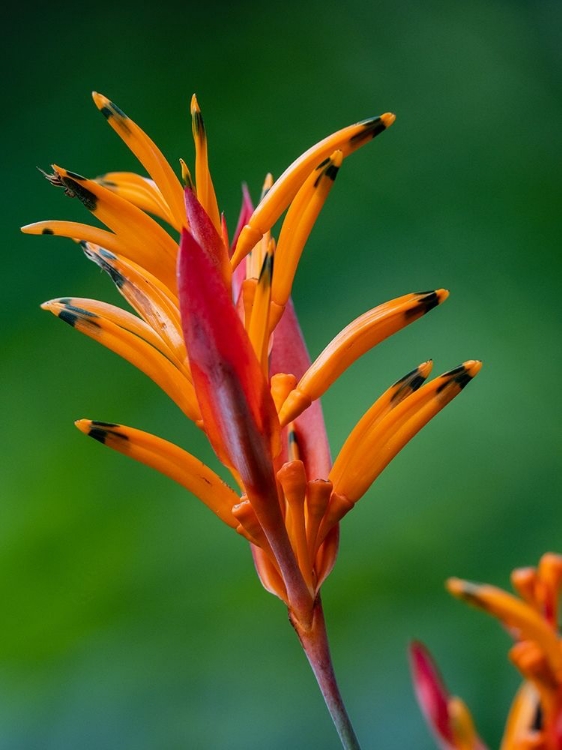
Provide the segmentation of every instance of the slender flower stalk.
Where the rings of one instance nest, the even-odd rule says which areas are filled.
[[[117,171],[90,179],[55,165],[47,180],[78,201],[107,228],[57,220],[37,222],[23,228],[24,233],[66,236],[80,243],[86,257],[105,270],[134,312],[90,299],[58,298],[42,306],[68,324],[122,356],[150,377],[205,434],[233,479],[227,484],[189,452],[162,439],[125,425],[82,419],[75,424],[84,434],[167,475],[201,500],[217,517],[248,541],[261,584],[284,602],[345,749],[359,747],[335,680],[320,597],[320,587],[332,569],[337,555],[341,521],[410,439],[463,389],[480,370],[481,363],[472,359],[425,384],[433,363],[425,361],[387,389],[358,422],[332,465],[319,398],[356,360],[379,343],[440,305],[449,295],[444,289],[406,294],[376,306],[347,325],[311,363],[290,298],[293,282],[305,244],[346,158],[392,126],[395,118],[390,112],[347,127],[321,140],[293,162],[276,181],[267,174],[257,208],[244,188],[240,218],[232,239],[219,206],[209,168],[209,143],[197,98],[190,103],[196,164],[193,173],[182,159],[180,181],[154,142],[108,98],[94,92],[94,103],[144,167],[149,177]],[[277,240],[271,229],[286,211]]]
[[[493,586],[473,583],[454,578],[447,580],[447,588],[451,594],[494,616],[505,628],[515,641],[508,655],[524,679],[513,702],[507,721],[500,750],[559,750],[562,746],[562,640],[559,634],[558,608],[562,584],[562,556],[548,553],[541,558],[538,566],[516,569],[512,574],[511,581],[520,598]],[[411,645],[411,661],[414,684],[419,703],[441,750],[486,750],[486,746],[478,737],[469,711],[459,698],[451,697],[440,677],[428,651],[419,642]]]

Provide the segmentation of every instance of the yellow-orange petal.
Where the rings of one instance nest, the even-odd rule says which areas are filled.
[[[551,669],[557,680],[562,682],[562,650],[555,631],[548,624],[531,606],[497,587],[485,584],[477,584],[455,578],[449,578],[446,584],[448,591],[455,596],[487,612],[497,618],[507,627],[517,633],[517,638],[531,640],[538,644],[548,660]]]
[[[119,424],[81,419],[75,423],[80,431],[102,443],[152,468],[169,477],[187,489],[212,510],[221,520],[232,528],[236,528],[238,523],[232,512],[232,507],[239,502],[238,495],[229,487],[207,466],[188,452],[169,442],[149,433]]]
[[[347,454],[347,459],[334,483],[334,492],[344,496],[348,501],[356,502],[367,490],[376,478],[394,457],[409,441],[426,424],[454,398],[459,394],[481,369],[481,361],[469,360],[458,367],[440,376],[413,393],[392,410],[366,434],[353,455]]]
[[[277,566],[272,561],[264,550],[252,544],[251,549],[256,570],[261,583],[266,590],[279,598],[287,605],[289,605],[289,599],[285,584]]]
[[[118,107],[106,97],[94,91],[92,96],[95,103],[110,125],[126,144],[145,168],[158,187],[174,219],[174,225],[179,229],[186,224],[185,213],[183,205],[183,190],[181,184],[165,158],[152,139]]]
[[[119,291],[131,306],[158,335],[172,352],[180,368],[191,379],[178,309],[179,302],[165,286],[150,273],[133,262],[86,242],[83,247],[86,256],[109,274]]]
[[[180,228],[163,197],[153,180],[131,172],[111,172],[97,177],[95,181],[136,206],[143,211],[154,215],[164,220],[179,231]]]
[[[272,397],[277,411],[279,411],[282,405],[289,394],[295,387],[297,383],[297,379],[293,374],[277,373],[270,378],[270,388]]]
[[[252,304],[250,322],[247,327],[248,335],[257,358],[261,365],[266,378],[268,374],[269,323],[270,306],[275,252],[275,242],[271,239],[267,254],[266,254],[255,290]]]
[[[547,658],[539,644],[530,640],[524,640],[514,643],[509,652],[509,658],[524,678],[534,683],[542,697],[543,708],[551,707],[556,698],[558,691],[558,684],[552,672]]]
[[[501,745],[500,750],[533,750],[531,733],[539,708],[539,697],[535,687],[530,682],[524,682],[519,689],[513,702],[509,713]],[[540,746],[536,746],[536,750],[540,750]]]
[[[560,594],[562,587],[562,556],[554,553],[545,553],[541,558],[537,571],[538,583],[538,603],[543,614],[552,626],[556,628],[558,621],[558,608]]]
[[[122,254],[139,264],[165,283],[168,288],[175,291],[176,287],[175,266],[177,254],[177,244],[158,223],[131,203],[96,182],[54,165],[54,170],[68,194],[78,198],[88,210],[113,231],[127,248]]]
[[[519,568],[512,571],[511,578],[511,582],[513,587],[522,598],[533,607],[537,608],[536,590],[537,576],[536,568],[530,567]]]
[[[221,234],[221,221],[214,188],[208,165],[208,153],[207,138],[202,115],[197,99],[194,93],[191,102],[192,128],[195,147],[195,180],[197,199],[206,211],[219,235]]]
[[[52,235],[70,238],[76,241],[80,241],[91,242],[112,252],[119,254],[126,255],[130,251],[125,243],[113,233],[103,229],[76,222],[53,220],[47,220],[33,223],[22,227],[21,231],[26,234],[35,235]]]
[[[252,215],[249,221],[240,234],[232,259],[233,269],[248,254],[261,238],[273,225],[292,201],[304,181],[315,167],[336,150],[341,150],[344,158],[391,126],[396,116],[388,112],[381,116],[368,119],[340,130],[312,146],[288,167],[273,185]]]
[[[330,497],[327,507],[319,527],[316,540],[315,549],[319,549],[320,545],[322,544],[334,527],[336,527],[341,519],[355,507],[355,499],[351,499],[337,490],[333,490]]]
[[[452,696],[449,700],[447,705],[451,730],[454,738],[455,746],[455,750],[485,750],[484,746],[479,738],[471,715],[465,703],[460,698]]]
[[[343,160],[342,150],[336,150],[329,158],[319,164],[303,184],[290,206],[282,225],[275,257],[276,268],[272,288],[272,299],[279,311],[276,317],[271,323],[271,329],[277,323],[289,298],[298,264],[306,242],[317,218],[331,190]]]
[[[395,383],[377,399],[358,422],[349,435],[334,462],[330,475],[333,482],[338,483],[348,461],[354,457],[372,429],[391,411],[421,386],[431,372],[433,362],[429,360],[420,365]]]
[[[318,531],[327,509],[333,487],[332,482],[328,480],[320,479],[308,481],[306,495],[306,522],[307,540],[310,559],[313,560],[317,549],[317,539]]]
[[[195,184],[192,177],[191,172],[185,161],[181,158],[179,158],[180,164],[183,184],[184,182],[184,187],[187,187],[194,192],[195,188]]]
[[[317,593],[322,585],[333,569],[337,556],[339,545],[339,525],[335,525],[330,531],[320,546],[316,554],[314,564],[316,575],[316,585],[315,589]]]
[[[435,291],[407,294],[383,304],[367,312],[355,320],[336,336],[313,363],[298,383],[297,387],[289,396],[280,413],[280,421],[282,426],[293,420],[316,399],[323,395],[337,378],[357,359],[385,339],[421,317],[447,299],[448,293],[444,288]]]
[[[312,570],[307,541],[305,518],[305,501],[307,485],[306,475],[303,462],[299,460],[291,460],[283,465],[277,473],[277,479],[281,486],[286,504],[285,523],[291,544],[306,583],[312,591]]]
[[[96,320],[101,324],[107,322],[114,325],[123,331],[124,335],[129,334],[147,343],[172,363],[187,376],[189,372],[185,373],[183,360],[177,359],[174,352],[150,325],[131,313],[116,306],[97,300],[71,297],[73,298],[60,298],[54,301],[62,304],[67,313],[73,314],[77,311],[88,316],[90,320]]]
[[[260,240],[246,257],[246,279],[259,278],[260,273],[263,265],[264,259],[270,245],[271,235],[271,231],[267,230]],[[269,172],[265,177],[261,192],[260,201],[262,201],[270,189],[273,184],[273,176]]]
[[[238,503],[233,506],[232,513],[238,522],[237,532],[243,536],[249,541],[263,550],[268,556],[271,562],[276,566],[276,561],[270,545],[257,517],[254,509],[247,497],[244,494]]]
[[[153,380],[179,407],[191,420],[196,421],[200,419],[200,413],[192,384],[168,357],[140,336],[85,308],[74,305],[65,298],[43,303],[42,308],[48,310],[65,322],[113,351],[131,363]]]

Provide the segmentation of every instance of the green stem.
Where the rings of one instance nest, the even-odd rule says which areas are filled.
[[[318,597],[314,605],[312,623],[310,627],[304,627],[290,614],[290,619],[296,631],[315,676],[332,719],[341,741],[344,750],[360,750],[360,746],[346,710],[337,684],[330,653],[325,622],[320,598]]]

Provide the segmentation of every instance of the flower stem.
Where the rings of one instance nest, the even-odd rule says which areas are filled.
[[[303,627],[290,612],[290,621],[295,629],[313,671],[338,734],[344,750],[360,750],[360,746],[346,710],[337,684],[330,653],[325,622],[320,597],[315,601],[311,627]]]

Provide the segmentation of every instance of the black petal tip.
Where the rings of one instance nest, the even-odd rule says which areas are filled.
[[[91,437],[101,443],[106,444],[108,437],[112,438],[116,438],[124,441],[128,441],[128,436],[118,431],[119,425],[116,424],[92,421],[87,433],[89,437]]]
[[[464,363],[446,373],[442,376],[443,382],[437,389],[436,393],[440,393],[445,389],[453,384],[457,386],[462,390],[467,386],[479,371],[480,367],[477,368],[475,372],[470,371]],[[477,363],[480,365],[480,361],[474,361]]]
[[[77,197],[87,209],[93,212],[96,210],[98,198],[95,194],[80,184],[80,182],[68,176],[63,176],[61,180],[65,188],[66,194],[70,197]],[[86,179],[80,176],[80,180],[84,180]],[[67,175],[75,174],[69,172]]]

